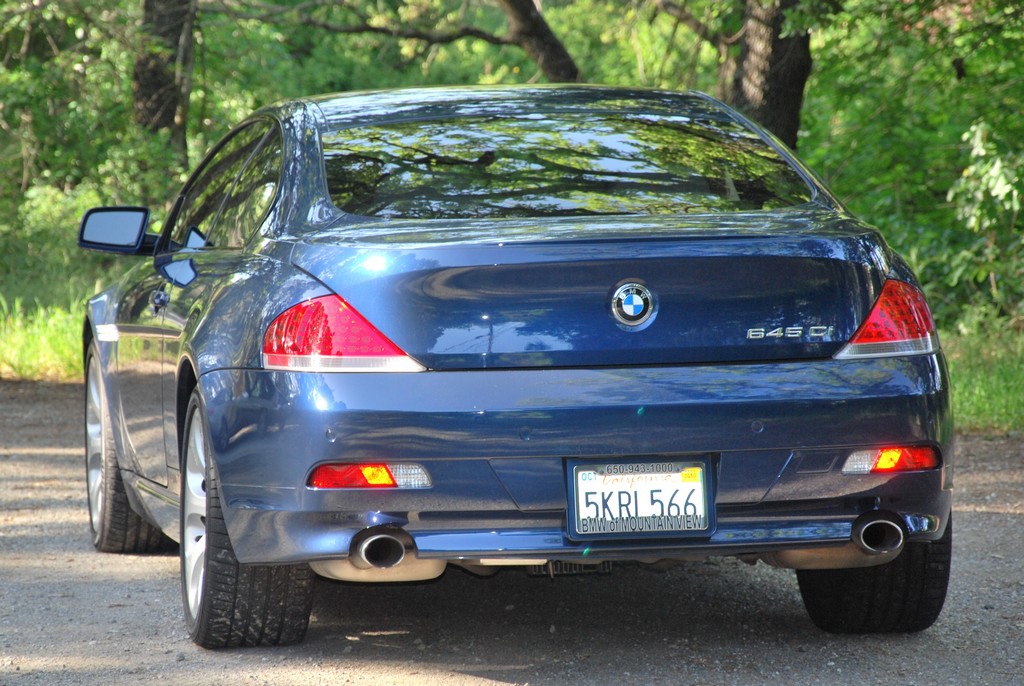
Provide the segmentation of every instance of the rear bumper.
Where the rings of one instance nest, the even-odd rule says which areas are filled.
[[[571,560],[680,558],[773,552],[849,543],[853,521],[867,511],[896,512],[903,520],[909,540],[936,539],[943,533],[951,506],[952,430],[947,378],[941,355],[872,360],[618,369],[433,372],[414,374],[324,374],[230,370],[206,373],[200,380],[229,533],[239,560],[250,564],[345,559],[356,534],[371,526],[399,527],[411,536],[418,557],[439,559],[530,558]],[[566,531],[568,458],[627,459],[695,455],[709,455],[717,526],[710,537],[573,540]],[[312,467],[327,461],[395,461],[419,463],[432,475],[432,489],[319,491],[304,486]],[[939,470],[891,475],[841,475],[842,460],[853,450],[892,443],[934,445],[944,460]]]

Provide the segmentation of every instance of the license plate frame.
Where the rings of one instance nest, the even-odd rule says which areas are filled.
[[[574,459],[566,461],[567,503],[567,533],[572,540],[655,538],[708,538],[715,532],[715,513],[712,462],[708,456],[681,456],[672,458],[606,459]]]

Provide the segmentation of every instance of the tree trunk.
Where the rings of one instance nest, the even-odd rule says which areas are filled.
[[[581,80],[580,70],[562,43],[555,35],[543,17],[534,0],[498,0],[507,17],[509,24],[508,40],[518,45],[534,60],[548,80],[552,82],[576,82]]]
[[[798,0],[746,0],[744,31],[731,94],[725,100],[771,131],[792,148],[796,148],[804,89],[811,70],[810,36],[806,33],[785,38],[780,37],[786,10],[798,4]]]
[[[733,45],[719,43],[715,46],[719,53],[719,61],[715,91],[715,97],[726,102],[732,102],[738,64],[738,55]]]
[[[197,0],[143,0],[143,43],[135,64],[133,75],[133,110],[135,122],[151,131],[169,130],[173,147],[184,169],[188,166],[186,138],[186,127],[194,61],[194,46],[193,31],[197,10]]]

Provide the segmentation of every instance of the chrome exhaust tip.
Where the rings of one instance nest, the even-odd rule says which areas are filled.
[[[410,534],[399,527],[385,525],[365,529],[355,534],[351,540],[348,557],[310,562],[310,567],[319,575],[327,578],[351,582],[404,582],[436,579],[444,573],[448,563],[442,559],[422,559],[418,557],[413,539]]]
[[[897,516],[893,514],[880,512],[873,512],[863,515],[854,522],[852,533],[852,539],[861,549],[870,554],[877,555],[893,553],[897,553],[902,550],[905,540],[904,528]]]
[[[353,565],[361,569],[389,569],[402,563],[412,542],[404,541],[393,533],[375,532],[354,540],[350,554],[350,559]]]

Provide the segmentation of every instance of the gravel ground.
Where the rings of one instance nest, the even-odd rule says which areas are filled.
[[[1016,437],[963,436],[958,447],[954,563],[950,594],[943,614],[932,629],[915,635],[840,637],[820,633],[805,616],[793,573],[724,559],[685,565],[663,573],[628,567],[608,576],[547,579],[507,571],[486,580],[453,569],[436,582],[405,586],[357,586],[325,581],[319,584],[308,638],[301,646],[207,652],[191,644],[183,628],[176,556],[118,556],[95,553],[89,542],[81,441],[82,389],[79,385],[0,383],[0,686],[47,684],[296,684],[666,684],[970,684],[974,686],[1020,684],[1024,663],[1024,579],[1020,572],[1024,542],[1024,450]]]

